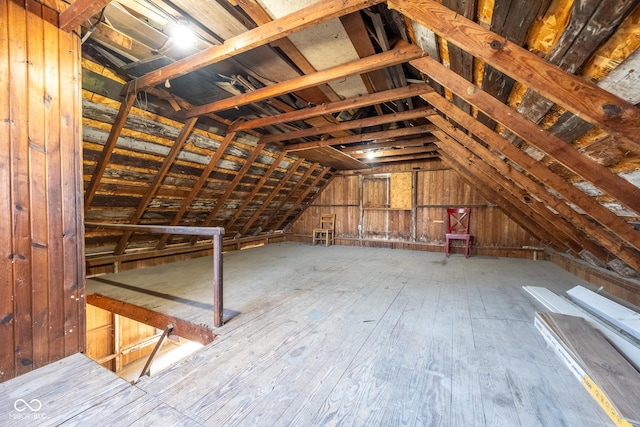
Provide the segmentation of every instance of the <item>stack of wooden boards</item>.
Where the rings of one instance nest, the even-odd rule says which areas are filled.
[[[640,426],[640,314],[582,286],[577,286],[566,292],[571,300],[562,297],[545,288],[523,286],[523,289],[539,301],[550,313],[536,313],[534,322],[536,327],[549,345],[618,426]]]

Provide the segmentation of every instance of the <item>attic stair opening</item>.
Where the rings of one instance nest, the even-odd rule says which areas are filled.
[[[204,343],[190,340],[173,334],[173,325],[164,330],[87,303],[87,338],[86,355],[127,381],[134,383],[144,376],[152,376],[171,366],[204,347]]]

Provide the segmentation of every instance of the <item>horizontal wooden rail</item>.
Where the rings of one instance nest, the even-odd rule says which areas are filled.
[[[221,327],[223,324],[223,275],[222,270],[223,266],[222,253],[224,228],[220,227],[200,227],[178,226],[145,225],[125,224],[108,224],[87,222],[84,226],[100,229],[111,229],[142,232],[166,234],[196,235],[211,236],[213,245],[213,281],[214,293],[213,302],[214,308],[213,321],[214,327]]]

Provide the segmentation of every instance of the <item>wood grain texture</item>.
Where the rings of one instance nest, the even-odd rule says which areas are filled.
[[[434,1],[420,2],[409,0],[390,0],[387,5],[394,9],[430,28],[440,35],[457,44],[476,57],[518,80],[526,81],[529,87],[558,104],[580,115],[595,125],[615,135],[628,139],[636,144],[640,144],[640,138],[635,130],[635,125],[640,119],[640,111],[632,105],[609,93],[600,89],[595,86],[565,72],[508,40],[458,15]]]
[[[4,350],[0,355],[0,381],[8,379],[82,350],[84,346],[84,309],[78,303],[84,293],[83,276],[83,244],[78,197],[81,190],[77,166],[80,152],[79,124],[80,108],[78,97],[80,92],[79,67],[79,42],[76,37],[57,28],[57,13],[35,1],[27,1],[22,4],[7,2],[0,7],[2,26],[0,33],[2,79],[0,85],[7,92],[0,104],[3,125],[0,129],[4,146],[0,180],[6,184],[6,201],[1,206],[3,252],[2,259],[8,262],[2,272],[2,304],[0,308],[0,330]]]
[[[634,185],[613,173],[607,168],[584,156],[576,149],[569,146],[560,139],[541,129],[536,125],[518,115],[510,108],[476,87],[459,78],[453,73],[448,72],[445,67],[429,58],[422,58],[412,62],[417,68],[430,73],[434,78],[460,95],[493,118],[524,138],[529,143],[542,150],[584,178],[608,193],[634,210],[640,209],[640,199],[635,196],[640,190]]]
[[[152,72],[131,82],[124,87],[121,93],[123,95],[131,91],[137,91],[175,77],[179,76],[250,50],[287,36],[293,33],[318,24],[381,2],[383,0],[328,0],[308,7],[291,14],[267,23],[227,40],[221,45],[215,46]]]
[[[186,117],[193,117],[237,107],[261,101],[336,80],[355,75],[403,63],[421,56],[425,53],[421,49],[409,44],[403,43],[392,50],[313,73],[291,79],[280,83],[276,83],[250,92],[192,108],[186,113]]]

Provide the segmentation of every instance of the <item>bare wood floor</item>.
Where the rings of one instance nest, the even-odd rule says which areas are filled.
[[[533,326],[533,314],[539,308],[520,286],[546,286],[558,293],[584,282],[548,262],[454,255],[446,261],[442,254],[396,250],[285,243],[225,254],[225,306],[242,313],[218,330],[222,335],[201,351],[169,369],[131,386],[116,377],[108,392],[92,386],[82,397],[86,400],[97,394],[91,407],[67,413],[66,425],[148,425],[160,420],[181,425],[310,425],[591,426],[612,425],[606,415],[544,342]],[[185,298],[198,301],[185,290],[195,281],[197,265],[211,274],[210,260],[204,259],[174,264],[168,269],[177,277],[182,277]],[[83,377],[65,380],[62,388],[46,384],[33,375],[39,385],[21,386],[32,399],[52,388],[63,395],[83,382]],[[64,408],[49,407],[52,424],[60,424]],[[14,381],[26,381],[22,377],[0,385],[1,400]],[[153,282],[153,268],[136,272]],[[12,406],[16,392],[8,396]]]

